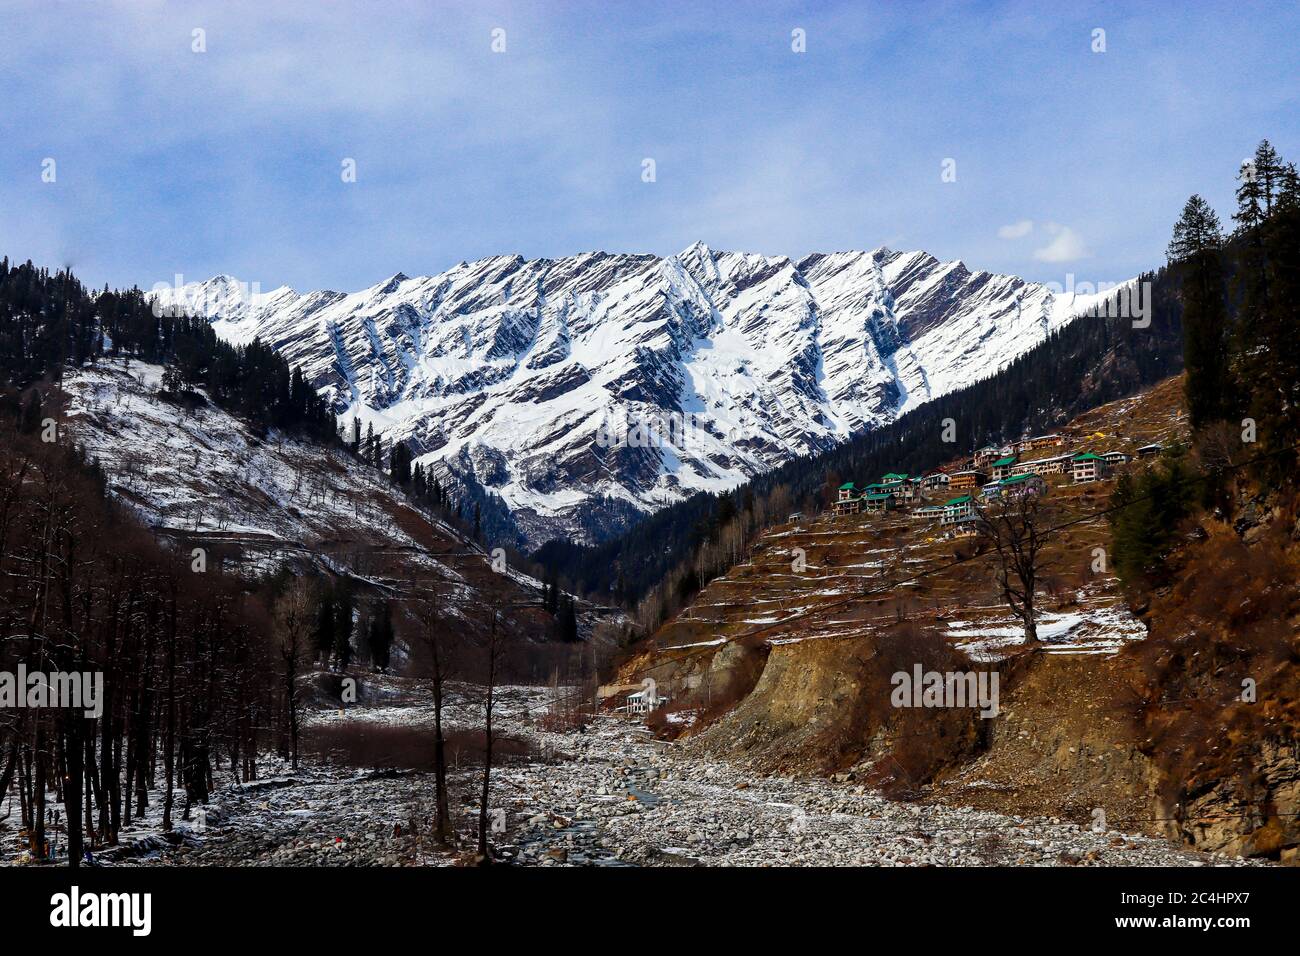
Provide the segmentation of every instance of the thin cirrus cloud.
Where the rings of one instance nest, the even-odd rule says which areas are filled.
[[[1033,250],[1032,255],[1036,261],[1047,263],[1066,263],[1089,258],[1092,254],[1080,235],[1073,228],[1054,222],[1047,222],[1040,226],[1037,232],[1046,234],[1046,242]],[[998,228],[997,235],[1002,240],[1017,240],[1027,238],[1036,231],[1034,221],[1030,219],[1021,219]]]
[[[0,255],[74,268],[91,286],[140,284],[226,272],[269,287],[360,289],[395,271],[430,274],[462,260],[506,253],[554,257],[596,249],[674,254],[693,242],[775,256],[891,245],[1041,281],[1058,280],[1058,264],[1087,256],[1098,273],[1128,277],[1160,260],[1172,221],[1191,191],[1230,209],[1236,164],[1265,135],[1289,158],[1300,152],[1300,120],[1292,95],[1300,8],[1244,9],[1239,0],[1202,0],[1194,14],[1172,20],[1156,10],[1108,13],[1108,53],[1091,51],[1092,10],[1046,10],[1015,0],[955,6],[937,20],[907,5],[767,5],[742,18],[723,0],[669,0],[655,5],[572,3],[385,4],[382,18],[363,2],[118,0],[78,6],[12,0],[0,5],[0,88],[6,93],[0,166]],[[1058,128],[1062,115],[1107,117],[1092,151]],[[961,179],[943,181],[939,161],[961,156]],[[1018,216],[1028,209],[1070,218],[1070,227]],[[41,179],[46,157],[58,159],[57,182]],[[1205,60],[1210,48],[1233,48],[1234,60]],[[657,179],[641,179],[646,157],[657,161]],[[808,37],[804,53],[791,48],[796,26]],[[356,161],[355,181],[340,178],[343,160]],[[500,54],[490,45],[498,28],[509,41]],[[1015,117],[1011,125],[992,127],[988,115]]]
[[[1033,257],[1038,261],[1050,263],[1062,263],[1075,261],[1091,257],[1091,252],[1077,232],[1068,226],[1049,222],[1043,228],[1051,238],[1046,245],[1034,250]]]
[[[1022,238],[1028,235],[1033,230],[1033,221],[1028,219],[1023,219],[1016,222],[1000,227],[997,233],[998,237],[1003,239],[1010,240]]]

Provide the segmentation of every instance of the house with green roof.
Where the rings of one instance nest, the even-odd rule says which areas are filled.
[[[912,509],[909,516],[914,520],[925,521],[941,520],[945,508],[941,505],[927,505]]]
[[[850,481],[839,486],[836,499],[831,512],[837,517],[859,513],[861,506],[860,498],[856,491],[854,482]]]
[[[999,482],[999,494],[1019,496],[1026,494],[1042,495],[1047,489],[1046,481],[1039,475],[1028,473],[1024,473],[1008,477]]]
[[[942,505],[943,512],[941,519],[941,524],[950,525],[973,518],[974,514],[974,504],[972,495],[963,495],[949,500]]]
[[[870,489],[887,492],[894,495],[901,501],[911,502],[915,497],[919,488],[919,481],[905,474],[892,473],[884,475],[880,483],[870,486]]]
[[[1014,467],[1018,460],[1018,456],[1012,454],[997,460],[992,463],[992,476],[995,481],[1000,481],[1010,476]]]
[[[1074,456],[1071,465],[1074,483],[1086,483],[1099,480],[1109,475],[1111,464],[1104,458],[1090,451]]]
[[[879,512],[892,510],[894,506],[895,495],[889,492],[880,492],[865,495],[862,499],[862,504],[866,511],[871,512]]]

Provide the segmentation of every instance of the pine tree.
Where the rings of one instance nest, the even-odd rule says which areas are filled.
[[[1164,572],[1164,562],[1174,540],[1178,524],[1186,515],[1195,496],[1195,486],[1179,447],[1168,449],[1159,465],[1145,469],[1136,480],[1127,472],[1120,476],[1111,499],[1112,548],[1116,573],[1127,584],[1159,582]]]
[[[317,659],[323,663],[327,662],[334,645],[336,627],[334,601],[328,596],[324,596],[320,602],[313,640]]]
[[[1262,265],[1266,275],[1258,285],[1266,291],[1267,299],[1263,307],[1251,315],[1256,349],[1254,366],[1258,376],[1255,382],[1251,411],[1257,422],[1261,439],[1270,453],[1265,460],[1264,477],[1275,478],[1291,475],[1296,465],[1296,448],[1300,440],[1300,318],[1297,314],[1300,301],[1300,183],[1293,163],[1280,168],[1277,178],[1278,190],[1272,213],[1264,227]]]
[[[33,434],[40,428],[42,417],[42,397],[39,389],[33,388],[28,395],[22,407],[19,427],[19,431],[24,434]]]
[[[1235,283],[1238,306],[1237,333],[1233,341],[1238,389],[1250,398],[1244,409],[1256,424],[1260,443],[1271,453],[1254,469],[1260,478],[1268,481],[1290,472],[1295,458],[1294,446],[1300,441],[1300,383],[1296,382],[1300,366],[1296,336],[1296,287],[1297,251],[1296,176],[1293,164],[1284,164],[1266,139],[1258,146],[1253,161],[1246,166],[1238,192],[1239,253]]]
[[[1266,217],[1272,215],[1284,172],[1284,167],[1278,154],[1266,138],[1258,145],[1252,161],[1255,177],[1259,182],[1264,214]]]
[[[388,668],[391,657],[391,648],[394,636],[391,604],[387,601],[381,601],[377,610],[370,619],[367,631],[367,647],[373,666],[381,672]]]
[[[561,641],[569,642],[578,641],[578,631],[575,602],[573,598],[564,594],[560,599],[559,613],[557,619],[559,637]]]
[[[338,597],[335,609],[334,654],[336,667],[344,671],[350,664],[352,657],[352,646],[351,642],[354,620],[354,601],[350,591],[344,590]]]
[[[1202,197],[1193,194],[1185,205],[1168,248],[1169,259],[1183,266],[1182,278],[1184,361],[1187,374],[1185,387],[1192,428],[1198,429],[1225,416],[1227,409],[1228,364],[1227,360],[1228,320],[1224,291],[1223,269],[1220,256],[1222,237],[1218,217]]]

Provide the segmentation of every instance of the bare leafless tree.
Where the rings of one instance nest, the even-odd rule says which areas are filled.
[[[1045,546],[1047,536],[1039,494],[1031,490],[1006,491],[993,502],[977,502],[975,506],[978,530],[997,557],[996,579],[1004,599],[1015,616],[1023,623],[1026,645],[1038,645],[1036,602],[1036,592],[1047,565]]]
[[[443,846],[449,845],[452,836],[447,785],[446,741],[443,726],[443,712],[446,688],[453,661],[452,649],[446,621],[441,613],[438,597],[432,589],[420,590],[413,604],[419,627],[419,637],[428,654],[427,669],[434,701],[434,760],[435,806],[434,837]]]
[[[488,838],[489,816],[488,810],[493,748],[493,715],[495,684],[500,647],[499,630],[497,624],[498,609],[494,603],[489,608],[491,619],[486,650],[485,694],[484,759],[482,787],[479,813],[478,853],[481,863],[491,863]]]
[[[276,608],[276,623],[280,654],[283,666],[283,684],[286,701],[290,739],[291,766],[296,772],[299,758],[299,730],[297,677],[302,657],[306,650],[314,617],[314,601],[309,581],[298,577],[281,597]]]

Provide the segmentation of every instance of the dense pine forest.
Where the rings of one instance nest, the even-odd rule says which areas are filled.
[[[171,393],[182,397],[201,387],[216,404],[262,428],[280,428],[322,440],[335,438],[334,416],[299,373],[260,340],[239,348],[220,341],[206,320],[183,315],[159,314],[140,290],[89,292],[67,269],[52,273],[29,262],[17,266],[0,259],[0,388],[12,405],[16,394],[43,380],[58,381],[66,368],[78,368],[101,357],[126,358],[168,366],[163,385]]]
[[[1197,507],[1228,518],[1238,510],[1242,496],[1265,488],[1279,494],[1295,488],[1295,468],[1300,455],[1300,342],[1296,334],[1300,284],[1300,178],[1293,163],[1285,163],[1265,140],[1240,173],[1232,230],[1226,233],[1217,214],[1199,194],[1189,198],[1174,228],[1167,254],[1179,273],[1183,320],[1186,398],[1192,433],[1191,453],[1168,455],[1160,467],[1122,476],[1117,485],[1112,520],[1118,571],[1129,584],[1141,587],[1168,581],[1167,557],[1175,546],[1177,524]]]

